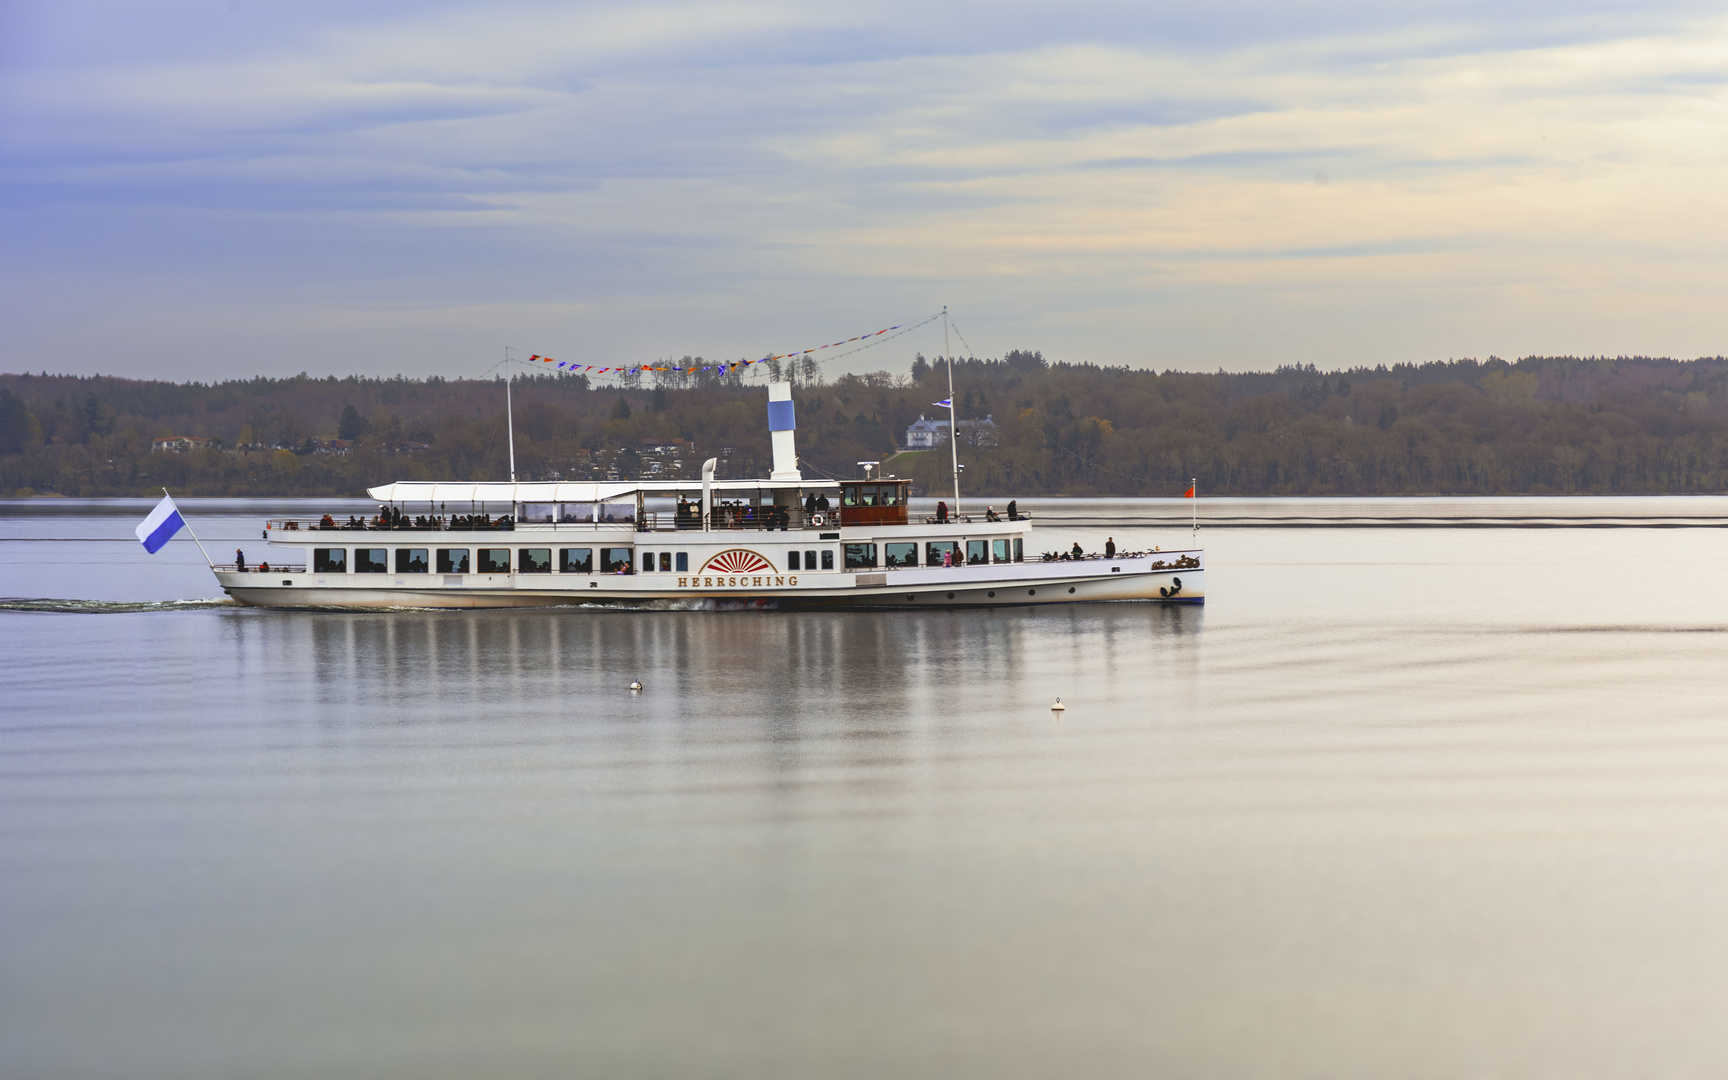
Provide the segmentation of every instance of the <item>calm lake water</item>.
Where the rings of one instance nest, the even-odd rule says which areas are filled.
[[[223,605],[190,541],[148,557],[130,534],[149,502],[0,503],[1,594],[0,724],[0,1076],[25,1077],[612,1076],[1698,1077],[1720,1075],[1728,1036],[1728,500],[1716,499],[1201,501],[1209,602],[1202,610],[1127,604],[944,613],[540,612],[290,613]],[[1187,502],[1032,502],[1046,547],[1184,545]],[[258,559],[260,519],[285,503],[186,503],[189,518],[221,562],[239,545]]]

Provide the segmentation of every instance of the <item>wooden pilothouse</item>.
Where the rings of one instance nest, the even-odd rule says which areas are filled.
[[[1203,551],[1159,551],[1053,558],[1035,553],[1030,516],[957,513],[911,514],[909,481],[870,474],[856,480],[807,479],[798,470],[794,444],[795,419],[789,383],[771,383],[768,408],[774,455],[773,473],[763,480],[716,480],[714,459],[704,463],[701,481],[486,483],[399,482],[369,489],[380,510],[369,517],[285,518],[265,523],[272,556],[261,565],[216,567],[218,582],[235,601],[257,606],[482,608],[604,604],[653,606],[709,604],[790,607],[959,607],[1117,600],[1203,603]]]

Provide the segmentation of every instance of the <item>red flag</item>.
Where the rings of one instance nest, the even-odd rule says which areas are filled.
[[[1183,494],[1183,497],[1188,498],[1195,498],[1195,487],[1191,485]]]

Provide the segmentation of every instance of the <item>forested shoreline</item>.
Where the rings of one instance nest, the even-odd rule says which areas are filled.
[[[1728,492],[1728,359],[1528,357],[1514,362],[1472,359],[1324,372],[1308,365],[1244,374],[1160,372],[1048,360],[1037,352],[1013,351],[1002,358],[956,361],[955,386],[962,421],[990,418],[991,426],[962,427],[965,490],[985,496],[1175,495],[1194,477],[1211,494],[1336,495],[1650,493]],[[347,495],[396,479],[500,480],[508,478],[503,382],[404,378],[261,378],[202,384],[43,374],[0,374],[0,497],[141,495],[168,488],[185,495]],[[691,478],[707,456],[721,458],[721,476],[757,476],[769,459],[762,381],[717,373],[638,373],[630,385],[595,385],[579,376],[519,376],[514,385],[517,474],[520,479]],[[812,370],[797,371],[798,446],[806,475],[850,477],[869,459],[933,492],[947,484],[947,452],[895,453],[914,419],[945,414],[947,373],[918,356],[907,370],[822,379]],[[185,436],[194,449],[151,451],[154,439]]]

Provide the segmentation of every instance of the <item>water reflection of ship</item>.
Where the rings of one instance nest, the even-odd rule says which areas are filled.
[[[216,568],[219,584],[238,602],[257,606],[497,608],[598,604],[653,606],[976,607],[1120,600],[1203,603],[1203,552],[1198,549],[1069,556],[1039,555],[1029,514],[963,513],[959,502],[915,519],[909,510],[910,483],[866,462],[862,479],[806,479],[798,468],[791,384],[772,383],[767,406],[775,463],[768,479],[716,480],[714,459],[704,463],[701,481],[487,483],[399,482],[369,489],[380,510],[367,518],[283,518],[265,523],[273,552],[268,573],[236,565]],[[301,560],[289,568],[276,553],[285,549]]]

